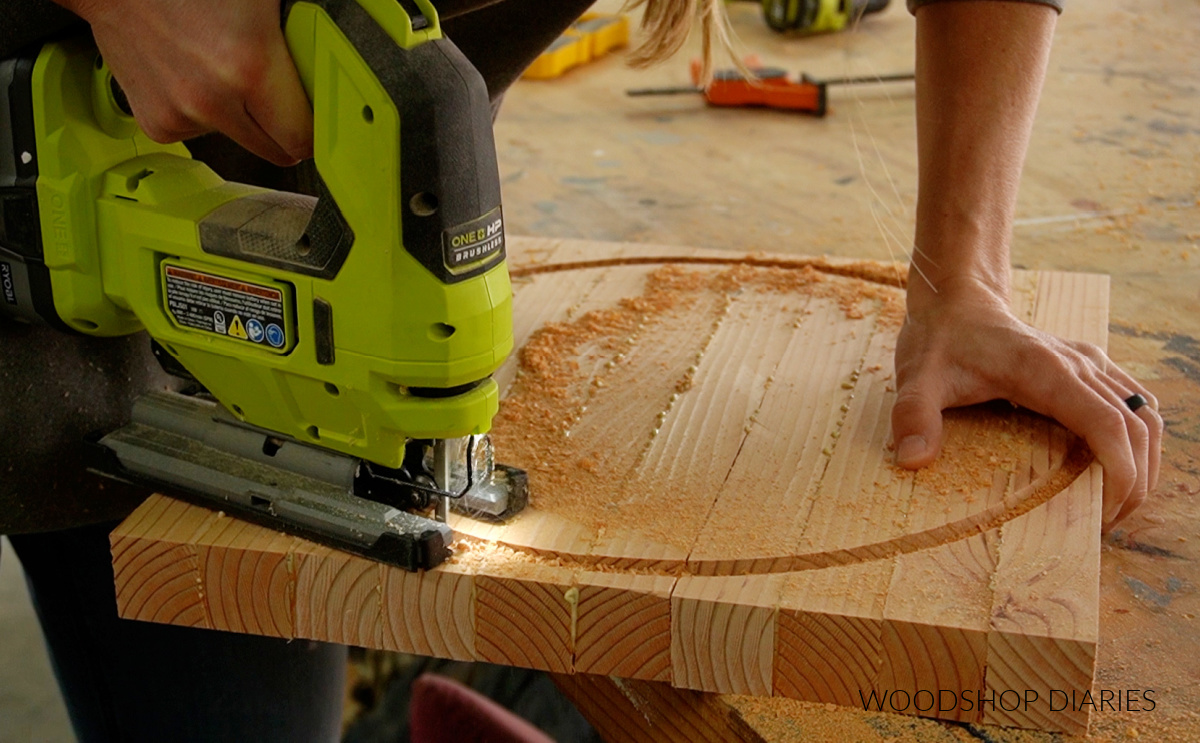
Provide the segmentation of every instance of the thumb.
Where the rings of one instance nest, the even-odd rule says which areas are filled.
[[[892,431],[897,465],[909,469],[918,469],[931,463],[940,451],[943,435],[942,404],[939,396],[935,394],[932,385],[915,378],[900,386],[897,398],[892,410]]]

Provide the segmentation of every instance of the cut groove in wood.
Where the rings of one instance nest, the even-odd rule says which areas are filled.
[[[817,569],[889,557],[937,546],[994,528],[1042,504],[1079,476],[1093,459],[1079,439],[1058,440],[1049,451],[1050,466],[997,501],[940,512],[930,509],[905,532],[879,528],[862,530],[859,545],[842,529],[833,530],[833,544],[803,536],[823,533],[803,515],[816,505],[837,501],[845,476],[820,484],[832,458],[843,472],[866,469],[894,482],[905,479],[889,471],[884,443],[890,426],[882,411],[890,410],[889,388],[870,379],[890,364],[891,344],[870,342],[873,336],[894,338],[900,290],[880,284],[894,273],[877,263],[685,257],[677,261],[659,257],[621,258],[546,264],[513,272],[532,279],[520,291],[542,297],[538,287],[552,287],[560,272],[600,272],[610,283],[642,291],[614,307],[542,327],[509,365],[522,364],[509,390],[494,432],[498,447],[517,461],[537,459],[531,468],[554,493],[591,488],[609,493],[609,513],[536,502],[509,526],[496,527],[465,519],[454,523],[459,532],[584,568],[612,565],[643,568],[668,575],[733,575]],[[761,355],[796,349],[769,361],[761,398],[745,407],[743,420],[711,431],[687,403],[703,395],[730,401],[742,399],[746,387],[735,376],[709,382],[711,362],[735,353],[752,368]],[[737,503],[757,492],[788,504],[796,520],[772,519],[746,527],[755,537],[734,543],[722,536],[732,513],[743,523],[753,511]],[[709,353],[714,340],[749,307],[759,327],[784,317],[791,332],[784,336],[764,335],[760,347],[737,348],[753,329],[731,334]],[[639,528],[635,512],[661,500],[668,493],[677,512],[670,531],[657,536]],[[869,410],[878,435],[847,453],[836,453],[847,417]],[[747,445],[752,456],[764,449],[783,459],[777,471],[796,474],[774,483],[763,478],[762,466],[745,465],[746,476],[737,475]],[[678,465],[702,450],[686,441],[688,436],[732,447],[732,460],[710,449],[707,460],[686,468]],[[759,421],[760,415],[812,414],[811,432],[778,430],[782,422]],[[663,373],[666,400],[649,396],[655,387],[640,380]],[[1035,427],[1054,426],[1027,413],[1012,413]],[[1029,456],[1017,452],[998,466],[1012,467]],[[1003,419],[987,414],[974,418],[984,428]],[[930,497],[918,475],[912,497]],[[639,397],[623,393],[636,385],[647,391]],[[953,441],[946,442],[947,460],[956,458]],[[617,436],[633,439],[622,447],[611,445]],[[620,531],[605,526],[610,519],[623,522]],[[532,445],[530,426],[542,429]],[[812,378],[813,360],[824,364]],[[705,384],[689,396],[697,379]],[[673,472],[664,483],[662,469]]]

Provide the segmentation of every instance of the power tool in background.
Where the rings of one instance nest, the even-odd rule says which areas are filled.
[[[0,314],[100,337],[148,331],[165,369],[194,380],[203,393],[191,396],[155,392],[136,403],[129,426],[97,437],[97,469],[412,570],[434,567],[448,556],[454,535],[445,522],[450,504],[473,515],[502,519],[522,509],[527,499],[525,472],[495,464],[487,432],[498,407],[498,388],[491,376],[512,349],[512,308],[490,108],[484,81],[442,31],[429,0],[302,0],[284,3],[284,34],[314,110],[319,199],[225,182],[180,145],[157,145],[138,130],[108,69],[88,39],[47,44],[34,54],[0,63],[0,275],[3,286]]]
[[[764,18],[769,27],[780,33],[798,33],[813,34],[839,31],[866,15],[879,12],[888,7],[890,0],[751,0],[762,5]]]

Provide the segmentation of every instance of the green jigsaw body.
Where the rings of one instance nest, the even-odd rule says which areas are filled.
[[[316,168],[323,182],[320,201],[225,181],[179,146],[152,142],[121,109],[100,58],[83,41],[48,44],[39,56],[32,77],[38,164],[37,196],[45,262],[59,319],[76,331],[105,337],[146,331],[237,418],[255,426],[389,467],[400,466],[408,438],[456,438],[486,432],[498,407],[498,389],[490,377],[512,349],[512,296],[504,255],[498,185],[478,188],[456,207],[449,190],[469,191],[475,172],[459,172],[460,161],[438,162],[430,185],[423,183],[425,131],[413,128],[431,103],[417,95],[411,105],[397,99],[396,89],[412,80],[380,73],[383,61],[365,59],[359,49],[377,48],[380,33],[389,37],[402,61],[411,55],[418,72],[443,63],[437,14],[427,0],[416,0],[419,16],[410,16],[395,0],[355,3],[296,2],[286,10],[285,34],[303,84],[314,104]],[[490,135],[490,110],[459,115],[430,114],[437,121],[468,119],[463,130],[444,133],[448,141]],[[494,145],[486,145],[482,172],[495,180]],[[414,31],[413,17],[426,21]]]

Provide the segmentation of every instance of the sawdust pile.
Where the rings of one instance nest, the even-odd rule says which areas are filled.
[[[894,478],[915,480],[919,487],[911,507],[947,512],[959,503],[973,504],[978,498],[999,498],[1007,491],[1027,485],[1061,462],[1065,452],[1064,439],[1051,444],[1050,431],[1055,424],[1038,415],[1003,402],[945,411],[942,454],[931,464],[917,471],[902,469],[889,461],[888,468]],[[1031,443],[1036,441],[1043,445],[1035,448]]]
[[[989,726],[952,724],[919,717],[870,711],[836,705],[789,700],[727,695],[722,697],[754,731],[773,743],[928,743],[933,740],[942,743],[977,743],[981,740],[996,743],[1067,743],[1078,739],[1054,733]]]
[[[641,295],[621,299],[615,306],[588,312],[568,322],[550,323],[538,330],[519,352],[519,372],[493,424],[492,436],[505,461],[530,471],[533,504],[540,510],[560,515],[602,537],[610,528],[625,531],[634,526],[651,541],[684,548],[693,544],[709,508],[671,508],[672,493],[630,493],[628,482],[678,397],[689,393],[703,352],[732,306],[752,293],[796,298],[796,303],[780,302],[783,309],[795,313],[797,326],[803,322],[803,308],[810,299],[832,300],[847,318],[898,328],[904,317],[903,293],[895,287],[896,270],[888,266],[862,264],[863,279],[851,267],[839,266],[837,276],[817,265],[788,267],[735,264],[717,267],[668,264],[649,271]],[[629,420],[597,424],[593,416],[586,423],[607,426],[603,434],[579,435],[580,424],[595,403],[623,396]],[[630,523],[614,503],[642,503],[670,516]],[[649,411],[658,415],[645,431],[637,422]],[[679,346],[669,354],[661,349],[670,342]],[[883,277],[893,286],[876,283]],[[714,494],[719,482],[710,484]]]

